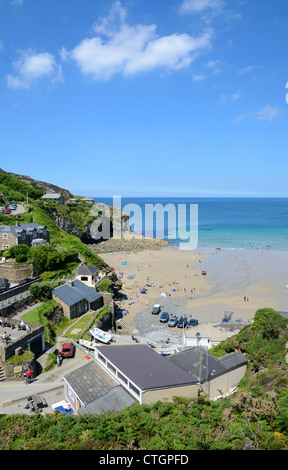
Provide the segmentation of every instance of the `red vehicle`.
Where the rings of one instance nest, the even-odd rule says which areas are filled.
[[[10,210],[9,209],[6,209],[4,210],[4,214],[7,214],[5,215],[10,214]]]
[[[74,357],[75,353],[75,345],[73,343],[69,342],[70,343],[64,343],[62,347],[61,353],[61,357],[63,358],[68,357]]]

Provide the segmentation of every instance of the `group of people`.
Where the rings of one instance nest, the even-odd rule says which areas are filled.
[[[27,332],[28,334],[31,330],[31,327],[22,320],[20,324],[18,326],[18,331],[21,330],[23,330]],[[6,327],[12,327],[12,330],[16,326],[9,323],[5,320],[2,320],[2,318],[0,318],[0,326],[5,328]],[[10,341],[12,341],[12,339],[10,335],[7,335],[6,331],[4,331],[2,335],[2,339],[7,343]]]
[[[23,330],[28,332],[32,331],[31,330],[30,326],[28,324],[24,324],[26,323],[22,320],[18,326],[18,332],[19,330]]]

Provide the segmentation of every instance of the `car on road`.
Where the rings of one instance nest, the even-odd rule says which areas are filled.
[[[26,283],[31,281],[34,279],[32,278],[26,278],[22,280],[21,280],[19,284],[20,285],[26,284]]]
[[[170,318],[168,322],[168,327],[174,327],[176,326],[178,321],[178,317],[174,315],[171,317]]]
[[[185,317],[180,317],[179,321],[178,319],[177,327],[181,328],[185,328],[187,325],[187,318]]]
[[[155,304],[152,309],[152,312],[150,313],[155,314],[159,314],[161,311],[161,306],[159,304]]]
[[[9,209],[5,209],[4,212],[5,215],[9,215],[11,211]]]
[[[0,278],[0,292],[4,291],[8,286],[8,279],[4,278]]]
[[[160,321],[160,322],[165,323],[167,323],[169,320],[169,314],[168,312],[164,312],[161,314]]]
[[[187,328],[193,327],[198,325],[199,323],[197,319],[190,318],[187,325]]]
[[[61,353],[61,357],[64,358],[74,357],[75,355],[75,346],[73,343],[69,342],[70,343],[64,343],[62,347]]]

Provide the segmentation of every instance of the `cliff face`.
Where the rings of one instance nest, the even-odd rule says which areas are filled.
[[[113,216],[112,207],[105,206],[107,213],[103,220],[101,216],[104,212],[104,206],[100,204],[96,204],[90,208],[87,206],[81,206],[72,208],[55,205],[47,205],[43,204],[42,207],[49,216],[56,224],[60,228],[68,234],[76,236],[83,242],[87,244],[95,244],[101,242],[107,239],[99,238],[98,233],[104,233],[103,223],[106,227],[106,235],[111,238],[121,230],[122,234],[127,232],[130,233],[131,229],[129,223],[129,216],[120,212],[117,213],[117,217],[113,222]],[[101,208],[101,214],[97,211]]]

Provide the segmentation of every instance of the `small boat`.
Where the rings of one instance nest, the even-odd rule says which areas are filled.
[[[88,340],[79,339],[79,344],[85,347],[85,348],[90,349],[94,351],[95,351],[95,347],[96,345],[95,341],[86,341]]]
[[[207,271],[201,271],[203,272],[200,274],[205,275],[207,274]]]
[[[93,330],[90,330],[90,335],[94,337],[94,339],[105,343],[107,344],[108,342],[112,340],[113,336],[113,335],[98,328],[94,328]]]

